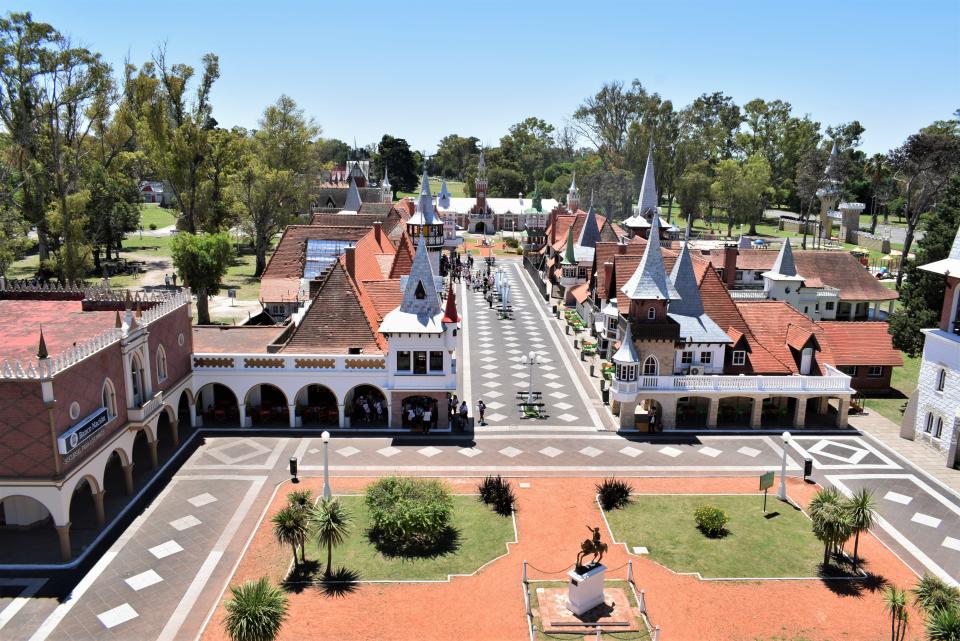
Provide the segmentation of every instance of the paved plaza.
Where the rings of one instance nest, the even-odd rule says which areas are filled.
[[[779,433],[708,434],[670,433],[652,436],[614,432],[581,363],[575,360],[559,328],[519,265],[503,261],[513,298],[513,320],[500,320],[479,293],[462,291],[464,324],[463,340],[471,348],[461,356],[461,391],[473,404],[480,397],[488,404],[487,425],[466,433],[356,435],[337,430],[328,447],[332,483],[345,476],[375,476],[389,473],[481,477],[494,472],[517,477],[554,476],[656,476],[676,478],[676,492],[684,492],[683,476],[754,476],[779,468],[785,451]],[[32,641],[83,639],[193,639],[206,624],[220,625],[210,617],[278,485],[288,478],[288,458],[298,457],[301,476],[322,476],[324,445],[316,432],[237,435],[209,431],[192,436],[195,450],[175,474],[139,506],[141,512],[89,569],[67,574],[5,568],[0,579],[0,638]],[[876,492],[880,517],[875,533],[917,573],[929,572],[960,580],[960,503],[958,495],[883,444],[851,429],[841,432],[796,432],[786,449],[788,474],[801,476],[804,457],[814,460],[813,480],[848,492],[866,484]],[[543,358],[533,373],[534,389],[543,389],[547,419],[521,421],[515,395],[527,389],[529,370],[518,358],[533,349]]]

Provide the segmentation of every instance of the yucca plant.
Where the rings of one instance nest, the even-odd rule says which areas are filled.
[[[515,508],[516,498],[511,485],[509,481],[498,475],[497,477],[487,476],[478,486],[478,491],[482,502],[493,507],[495,512],[503,516],[508,516],[512,514]]]
[[[302,490],[295,490],[288,493],[287,496],[288,506],[299,509],[310,509],[313,505],[313,500],[312,491],[308,489]]]
[[[308,514],[305,510],[288,506],[277,512],[271,519],[273,526],[273,533],[276,541],[282,545],[290,545],[293,552],[294,563],[305,563],[305,542],[309,531]],[[299,562],[297,553],[300,549],[300,557]]]
[[[256,581],[249,581],[238,586],[231,587],[231,598],[225,604],[227,615],[224,620],[225,630],[232,641],[272,641],[276,638],[283,623],[287,619],[288,600],[285,594],[278,588],[270,583],[265,576]]]
[[[891,635],[891,641],[902,641],[905,635],[908,618],[908,613],[906,608],[907,598],[905,590],[889,585],[884,588],[883,595],[884,604],[891,617],[890,629]]]
[[[823,566],[829,565],[831,552],[839,551],[844,543],[851,535],[850,519],[841,494],[832,488],[819,490],[810,503],[809,510],[813,533],[820,542],[824,544],[824,551]]]
[[[944,607],[938,608],[927,614],[926,630],[929,641],[960,641],[960,608],[955,607]]]
[[[929,615],[937,610],[944,609],[960,609],[960,589],[933,575],[925,574],[918,582],[916,586],[912,591],[914,596],[914,603]]]
[[[328,577],[332,572],[332,548],[343,543],[349,534],[352,521],[351,516],[344,506],[335,498],[321,500],[312,511],[311,520],[314,535],[319,545],[327,548],[328,555],[325,573]]]
[[[859,488],[845,503],[845,508],[850,526],[854,535],[853,563],[855,570],[859,562],[858,549],[860,532],[867,530],[873,526],[876,512],[876,504],[872,492],[866,488]]]
[[[605,480],[595,486],[599,499],[602,508],[607,511],[620,508],[626,506],[631,501],[632,486],[623,480],[613,478]]]

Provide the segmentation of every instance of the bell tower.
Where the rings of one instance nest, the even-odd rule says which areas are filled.
[[[477,170],[477,174],[475,182],[476,206],[476,211],[481,212],[485,212],[487,207],[486,202],[488,183],[484,154],[481,149]]]

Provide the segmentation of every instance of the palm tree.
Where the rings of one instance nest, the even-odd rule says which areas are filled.
[[[287,506],[277,512],[271,519],[275,539],[282,545],[290,545],[293,551],[294,564],[306,561],[305,556],[305,542],[309,531],[308,522],[308,513],[304,510]],[[300,560],[298,561],[297,550],[300,549]]]
[[[854,571],[859,561],[858,552],[858,546],[860,533],[873,527],[876,513],[876,503],[872,492],[866,488],[860,488],[847,500],[845,506],[850,526],[854,534],[855,539],[853,555]]]
[[[960,641],[960,608],[956,607],[950,607],[938,608],[927,615],[926,630],[929,641]]]
[[[891,618],[891,641],[901,641],[905,635],[908,616],[906,608],[906,603],[907,599],[905,591],[895,586],[889,585],[884,588],[883,597],[886,609],[890,612]]]
[[[310,509],[313,505],[312,491],[308,489],[296,490],[288,493],[287,496],[288,506],[292,508],[305,509]]]
[[[226,632],[232,641],[273,641],[287,617],[288,599],[279,588],[270,584],[265,576],[256,581],[249,581],[238,586],[231,587],[232,598],[225,603],[227,614],[224,620]]]
[[[851,534],[851,526],[842,495],[834,489],[828,488],[819,491],[811,501],[809,509],[813,533],[824,546],[824,553],[823,566],[825,567],[829,564],[831,552],[838,551]]]
[[[336,497],[330,499],[322,499],[312,511],[311,519],[313,530],[319,545],[327,548],[328,556],[325,573],[328,577],[332,572],[332,548],[343,543],[350,532],[351,516]]]
[[[916,587],[912,591],[914,595],[914,603],[925,611],[929,615],[940,609],[960,609],[960,589],[935,576],[925,574],[918,582]]]

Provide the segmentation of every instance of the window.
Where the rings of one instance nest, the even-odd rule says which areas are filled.
[[[634,364],[616,364],[616,379],[623,381],[632,381],[636,380],[637,366]]]
[[[681,364],[691,364],[693,361],[693,352],[689,351],[683,351],[681,355]]]
[[[741,366],[745,365],[746,356],[746,352],[743,350],[735,350],[732,355],[732,365],[737,366]]]
[[[833,311],[835,307],[835,303],[831,301],[827,301],[829,302],[825,302],[825,310],[829,311]]]
[[[712,364],[712,358],[713,354],[709,351],[701,351],[700,354],[700,363],[705,364]]]
[[[936,423],[935,429],[933,437],[938,439],[941,438],[943,426],[943,418],[938,416]]]
[[[167,377],[167,360],[163,346],[158,346],[156,357],[157,373],[157,378],[158,382],[163,382]]]
[[[932,413],[928,413],[926,417],[925,426],[924,431],[929,434],[932,430],[933,421],[933,417]]]
[[[411,353],[408,351],[397,351],[397,371],[409,372],[411,368]]]
[[[878,378],[883,376],[884,369],[883,366],[869,366],[867,376],[871,378]]]
[[[437,372],[442,371],[444,367],[444,360],[442,351],[431,351],[429,365],[430,371]]]
[[[938,374],[937,381],[937,391],[943,391],[945,387],[946,377],[946,369],[940,369]]]
[[[138,355],[135,352],[131,357],[131,381],[134,406],[138,407],[142,406],[145,400],[145,394],[142,365]]]
[[[653,307],[648,308],[647,317],[650,320],[655,320],[657,315],[656,313],[656,309]]]
[[[652,356],[648,356],[643,365],[643,372],[644,376],[658,376],[658,365],[657,361],[655,357],[651,355]]]
[[[427,352],[423,351],[418,351],[414,353],[414,357],[413,368],[414,374],[427,374]]]
[[[421,280],[417,285],[415,292],[415,298],[418,300],[423,300],[427,297]]]
[[[742,281],[744,276],[744,272],[741,270],[736,270],[735,276],[735,280],[740,281]]]
[[[608,330],[612,331],[616,331],[618,328],[618,320],[616,317],[608,318],[607,325]]]
[[[808,314],[809,312],[809,308],[808,306],[804,306],[804,314]]]
[[[838,369],[845,374],[852,377],[856,377],[858,370],[857,366],[839,366]]]
[[[586,268],[581,266],[578,270],[578,276],[581,280],[586,278]]]
[[[116,396],[114,387],[111,380],[108,378],[104,380],[102,388],[102,406],[107,409],[108,417],[110,420],[116,416]]]

